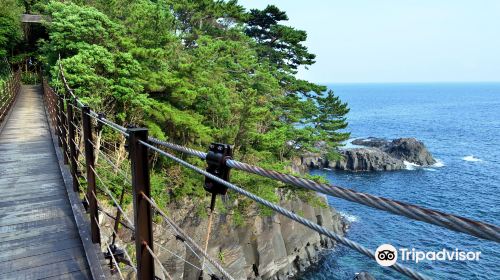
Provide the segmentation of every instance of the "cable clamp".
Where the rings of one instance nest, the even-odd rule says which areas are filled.
[[[227,159],[232,159],[232,150],[230,145],[217,143],[213,143],[209,145],[209,150],[206,156],[206,161],[208,165],[206,171],[211,174],[222,179],[222,180],[229,181],[229,177],[230,169],[226,164]],[[219,194],[224,195],[227,193],[227,187],[207,177],[205,177],[204,189],[209,192],[215,195]]]

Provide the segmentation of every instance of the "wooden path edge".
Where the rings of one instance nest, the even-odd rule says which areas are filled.
[[[59,146],[58,147],[57,137],[53,126],[49,119],[45,96],[43,96],[44,110],[46,118],[49,128],[52,141],[57,158],[59,167],[71,206],[73,215],[82,243],[93,280],[98,280],[113,279],[109,271],[102,268],[106,266],[106,260],[105,260],[99,244],[91,243],[90,222],[86,216],[86,212],[77,194],[73,189],[73,185],[71,173],[64,163],[62,152]]]
[[[18,100],[18,97],[21,91],[21,87],[19,87],[18,93],[17,93],[13,103],[12,102],[12,106],[9,109],[3,120],[0,124],[0,134],[1,134],[15,106]]]

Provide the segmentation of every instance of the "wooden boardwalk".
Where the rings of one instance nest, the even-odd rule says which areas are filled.
[[[63,180],[53,144],[43,103],[41,86],[22,86],[20,94],[14,107],[4,126],[0,131],[0,279],[91,279],[90,271]]]

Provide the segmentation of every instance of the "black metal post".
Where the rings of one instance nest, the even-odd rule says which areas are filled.
[[[82,108],[82,119],[84,139],[85,155],[86,162],[87,186],[87,192],[86,196],[89,202],[89,207],[91,227],[91,234],[93,243],[100,243],[100,234],[99,227],[97,223],[98,215],[98,207],[96,197],[96,182],[94,170],[95,170],[95,159],[94,148],[92,144],[93,139],[92,130],[92,126],[90,114],[90,109],[87,105]]]
[[[75,192],[79,192],[79,183],[77,175],[77,157],[75,131],[75,127],[73,124],[74,120],[74,116],[73,105],[77,103],[73,100],[67,99],[68,129],[68,133],[69,137],[68,140],[69,144],[70,162],[70,168],[73,180],[73,188]]]
[[[131,166],[134,209],[135,236],[137,264],[137,279],[142,280],[149,280],[154,279],[154,259],[148,251],[146,245],[153,250],[152,217],[151,206],[148,201],[143,198],[143,195],[150,197],[150,183],[148,161],[148,148],[138,142],[141,140],[146,142],[148,137],[148,133],[147,129],[141,128],[132,128],[127,130],[129,134],[129,143]]]
[[[68,154],[67,135],[65,124],[66,124],[66,116],[64,112],[64,98],[63,96],[59,96],[59,106],[60,126],[61,133],[60,138],[62,143],[64,162],[64,164],[68,164]]]

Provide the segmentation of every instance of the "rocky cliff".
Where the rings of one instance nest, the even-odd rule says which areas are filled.
[[[372,138],[360,139],[352,140],[352,144],[363,146],[376,148],[385,153],[396,159],[406,161],[417,164],[423,166],[431,165],[436,163],[436,161],[428,150],[422,142],[414,138],[400,138],[389,141],[384,139],[376,138],[370,137]]]
[[[234,214],[230,213],[223,214],[219,213],[215,214],[208,249],[209,254],[219,261],[228,272],[236,279],[286,279],[303,271],[319,260],[319,251],[335,246],[335,242],[287,218],[277,215],[266,217],[260,215],[257,207],[253,207],[247,214],[243,224],[236,226]],[[199,258],[190,252],[182,242],[177,239],[166,223],[160,221],[155,227],[155,241],[161,246],[156,246],[155,250],[173,279],[198,279],[199,271],[196,267],[202,267]],[[278,204],[341,235],[345,233],[347,225],[341,216],[335,210],[328,207],[322,208],[315,208],[300,199],[282,199]],[[199,205],[190,200],[186,200],[181,203],[168,205],[170,216],[199,244],[204,244],[204,240],[207,229],[208,217],[199,215]],[[121,236],[120,240],[131,240],[130,232],[124,229],[120,232]],[[161,276],[162,272],[158,267],[157,275]],[[187,260],[190,264],[184,262],[181,258]],[[203,279],[211,279],[207,276]]]
[[[334,163],[332,167],[339,170],[362,171],[384,171],[399,170],[405,168],[404,160],[397,159],[392,157],[388,154],[378,149],[374,148],[353,148],[355,149],[341,150],[340,153],[343,157],[343,159],[339,160]]]
[[[369,137],[371,138],[357,139],[351,142],[355,147],[340,149],[337,151],[343,158],[334,162],[330,162],[324,158],[325,152],[311,153],[304,154],[301,158],[301,165],[311,168],[334,168],[339,170],[358,171],[388,171],[404,169],[409,163],[424,166],[428,166],[436,163],[436,161],[422,142],[414,138],[400,138],[389,141],[384,139]]]
[[[235,226],[234,217],[230,214],[224,215],[220,214],[215,216],[213,227],[213,234],[209,241],[209,252],[211,256],[217,256],[220,262],[235,279],[285,279],[302,271],[317,261],[319,251],[325,248],[331,248],[334,244],[330,239],[322,237],[317,233],[297,223],[278,215],[263,218],[255,207],[249,214],[242,226]],[[340,234],[344,233],[345,225],[340,215],[332,209],[326,208],[314,208],[299,199],[283,200],[279,203],[285,207]],[[194,214],[194,204],[192,209],[177,209],[171,212],[178,223],[201,244],[206,232],[207,224],[207,219],[202,219]],[[164,254],[160,256],[169,266],[176,279],[196,279],[199,271],[168,254]],[[166,234],[158,233],[164,237],[163,245],[169,247],[177,246],[179,250],[183,249],[182,244]],[[184,251],[190,263],[199,264],[197,257]]]

